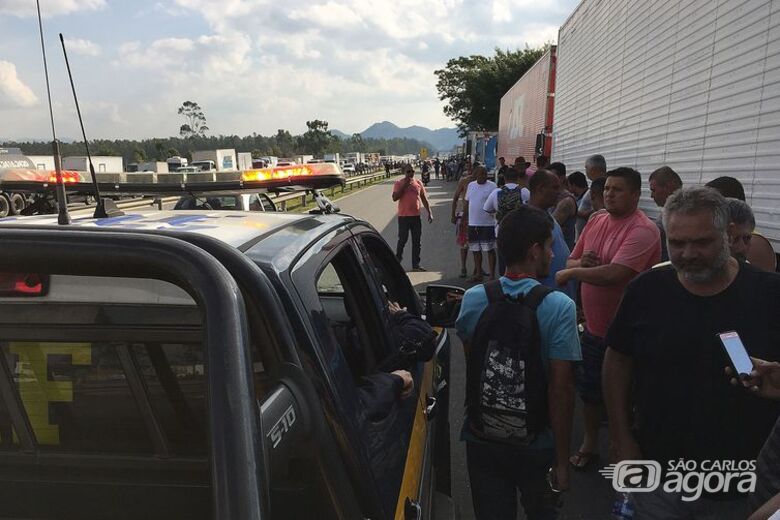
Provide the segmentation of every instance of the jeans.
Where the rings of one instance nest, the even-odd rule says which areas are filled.
[[[409,232],[411,231],[412,239],[412,267],[419,267],[420,263],[421,241],[421,233],[422,225],[420,216],[398,216],[398,241],[396,251],[396,256],[400,262],[403,256],[403,251],[408,239]]]
[[[554,459],[553,449],[526,449],[491,443],[466,441],[467,461],[476,520],[515,520],[517,516],[517,491],[520,490],[520,500],[528,520],[555,520],[560,503],[559,496],[550,490],[546,477]]]

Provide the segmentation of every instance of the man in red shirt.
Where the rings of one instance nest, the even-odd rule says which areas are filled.
[[[578,385],[579,394],[584,403],[585,434],[580,450],[571,459],[571,463],[579,469],[588,465],[598,451],[598,432],[603,412],[603,401],[601,383],[601,372],[605,351],[604,337],[618,307],[626,286],[636,276],[659,262],[661,253],[660,234],[657,227],[638,207],[641,191],[641,174],[630,168],[619,168],[607,173],[604,194],[605,212],[594,214],[585,227],[567,263],[567,269],[557,272],[556,281],[561,287],[574,278],[581,283],[581,299],[586,320],[585,329],[581,340],[583,359]]]
[[[403,252],[410,230],[412,237],[412,263],[413,271],[425,271],[420,265],[421,233],[420,202],[424,206],[428,214],[428,222],[432,224],[433,218],[424,186],[414,178],[415,169],[409,164],[404,171],[404,177],[395,182],[392,194],[392,200],[398,202],[398,239],[396,251],[396,256],[400,262],[403,256]]]

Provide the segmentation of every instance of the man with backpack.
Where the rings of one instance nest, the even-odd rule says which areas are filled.
[[[508,168],[504,174],[505,184],[492,192],[486,201],[483,208],[488,213],[495,214],[496,222],[495,230],[497,236],[500,226],[500,222],[510,211],[519,207],[528,202],[530,196],[530,192],[527,187],[523,187],[519,184],[520,176],[520,172],[514,168]],[[499,275],[503,275],[506,266],[499,249],[498,254],[498,271]]]
[[[569,486],[568,454],[572,423],[574,396],[574,362],[581,360],[574,302],[563,293],[542,285],[537,281],[549,273],[552,256],[552,222],[548,215],[536,208],[523,206],[508,213],[501,222],[498,238],[498,247],[507,264],[506,275],[497,280],[473,287],[464,296],[456,326],[466,353],[466,413],[461,438],[466,441],[468,467],[476,518],[480,520],[514,520],[517,515],[517,490],[527,518],[531,520],[555,519],[560,505],[559,494]]]

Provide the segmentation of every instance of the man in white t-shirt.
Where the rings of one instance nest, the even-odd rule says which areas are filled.
[[[495,279],[496,247],[495,222],[493,215],[484,210],[485,203],[490,195],[496,188],[496,183],[487,180],[487,170],[482,166],[476,166],[473,171],[475,179],[467,186],[465,201],[465,212],[468,216],[468,232],[469,248],[472,252],[474,257],[474,274],[471,281],[482,283],[482,253],[487,251],[488,259],[488,267],[490,279]]]
[[[501,221],[508,212],[527,203],[530,197],[530,191],[519,184],[520,172],[514,168],[509,168],[504,175],[506,184],[494,190],[489,196],[485,203],[483,209],[487,212],[494,215],[496,220],[495,231],[497,237]],[[503,276],[505,268],[504,260],[501,256],[500,252],[497,248],[498,256],[498,270],[499,276]]]

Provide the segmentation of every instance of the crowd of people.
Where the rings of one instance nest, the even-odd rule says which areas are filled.
[[[567,174],[566,165],[557,162],[533,171],[522,156],[508,167],[503,157],[494,183],[483,166],[465,164],[452,200],[451,215],[461,259],[461,277],[468,277],[468,253],[473,254],[472,287],[465,293],[456,326],[467,355],[467,400],[463,431],[475,513],[478,519],[515,519],[518,495],[529,520],[555,518],[572,469],[581,470],[598,463],[599,432],[604,421],[608,424],[610,461],[653,460],[665,467],[671,461],[758,461],[756,490],[748,497],[732,489],[708,490],[696,501],[683,500],[683,494],[659,488],[629,497],[635,519],[766,519],[780,508],[780,426],[773,428],[780,412],[780,282],[772,245],[755,230],[755,219],[738,179],[723,176],[702,186],[685,186],[675,170],[665,165],[650,173],[648,189],[662,212],[653,220],[638,208],[644,182],[639,172],[627,167],[608,169],[604,156],[594,154],[584,163],[584,171]],[[737,332],[757,369],[731,382],[725,371],[731,362],[717,334]],[[570,453],[574,396],[581,398],[583,437],[578,449]]]

